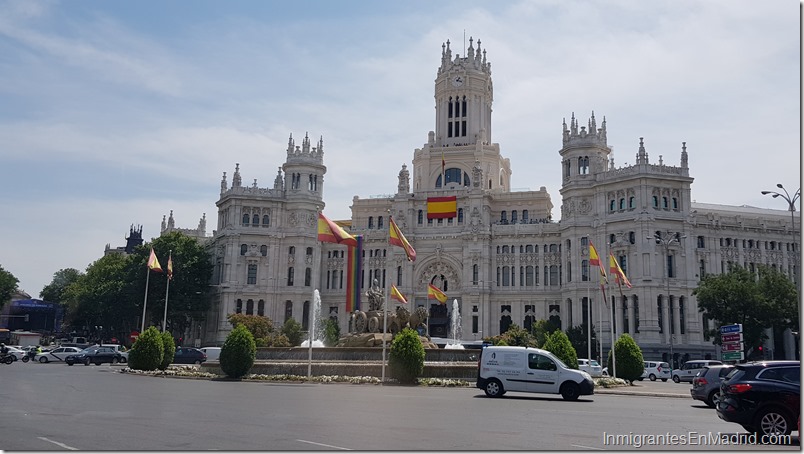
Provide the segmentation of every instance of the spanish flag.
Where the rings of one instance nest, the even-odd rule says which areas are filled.
[[[405,250],[406,255],[409,261],[413,262],[416,258],[416,253],[414,249],[404,236],[391,216],[390,215],[389,230],[389,244],[401,247]]]
[[[318,220],[318,240],[324,242],[343,244],[354,247],[357,245],[355,238],[344,230],[344,229],[323,215],[323,213],[319,213]]]
[[[590,260],[589,262],[591,266],[598,266],[600,273],[600,280],[601,286],[605,282],[607,282],[607,276],[604,268],[598,254],[591,241],[589,243],[589,250]]]
[[[434,299],[438,300],[440,304],[445,304],[447,300],[447,295],[442,291],[438,288],[429,283],[428,288],[428,299]]]
[[[401,303],[406,304],[408,303],[406,299],[397,288],[395,285],[392,285],[391,292],[390,297],[391,295],[391,298],[401,302]]]
[[[169,256],[169,259],[167,265],[167,275],[169,280],[172,280],[173,275],[173,271],[172,252]]]
[[[152,247],[151,249],[150,256],[147,265],[150,270],[158,272],[162,272],[163,271],[156,255]]]
[[[445,197],[428,197],[427,202],[427,219],[440,219],[457,217],[457,201],[456,196],[447,196]]]
[[[611,252],[609,253],[610,259],[610,272],[615,278],[615,282],[620,285],[625,284],[628,288],[632,288],[632,285],[628,279],[625,275],[622,269],[617,261]]]

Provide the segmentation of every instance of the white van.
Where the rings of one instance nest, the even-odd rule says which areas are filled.
[[[203,347],[198,349],[207,354],[207,361],[219,361],[220,351],[221,353],[221,347]]]
[[[500,397],[508,391],[559,394],[566,400],[576,400],[580,395],[594,395],[594,383],[592,377],[586,372],[569,368],[559,359],[550,352],[535,348],[516,346],[488,346],[481,349],[478,365],[478,373],[476,386],[484,391],[488,397]]]

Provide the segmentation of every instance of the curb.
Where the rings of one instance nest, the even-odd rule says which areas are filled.
[[[595,389],[595,394],[605,394],[626,395],[646,397],[660,397],[683,398],[690,399],[692,398],[688,395],[673,393],[649,392],[625,390],[626,389],[608,388],[603,388],[599,389]]]

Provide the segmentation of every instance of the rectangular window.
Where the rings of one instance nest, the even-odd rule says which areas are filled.
[[[249,264],[247,270],[248,275],[247,276],[247,284],[251,285],[255,285],[256,283],[257,269],[257,265],[255,264]]]
[[[664,333],[664,325],[663,320],[664,322],[663,311],[663,303],[661,298],[663,297],[659,296],[658,298],[657,305],[657,311],[658,323],[659,333]]]
[[[667,258],[667,268],[668,278],[675,278],[674,260],[674,256],[672,255],[668,255]]]

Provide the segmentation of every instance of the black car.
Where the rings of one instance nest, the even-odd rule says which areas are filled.
[[[183,347],[177,347],[174,356],[173,364],[200,364],[206,361],[207,358],[205,353],[195,348]]]
[[[114,349],[110,347],[90,347],[76,354],[67,356],[65,361],[69,367],[77,363],[81,363],[88,366],[93,363],[97,365],[104,363],[116,364],[120,362],[122,355]]]
[[[735,365],[721,384],[721,395],[717,407],[718,418],[739,424],[748,431],[759,435],[778,434],[786,435],[797,429],[800,412],[800,361],[762,361]]]

